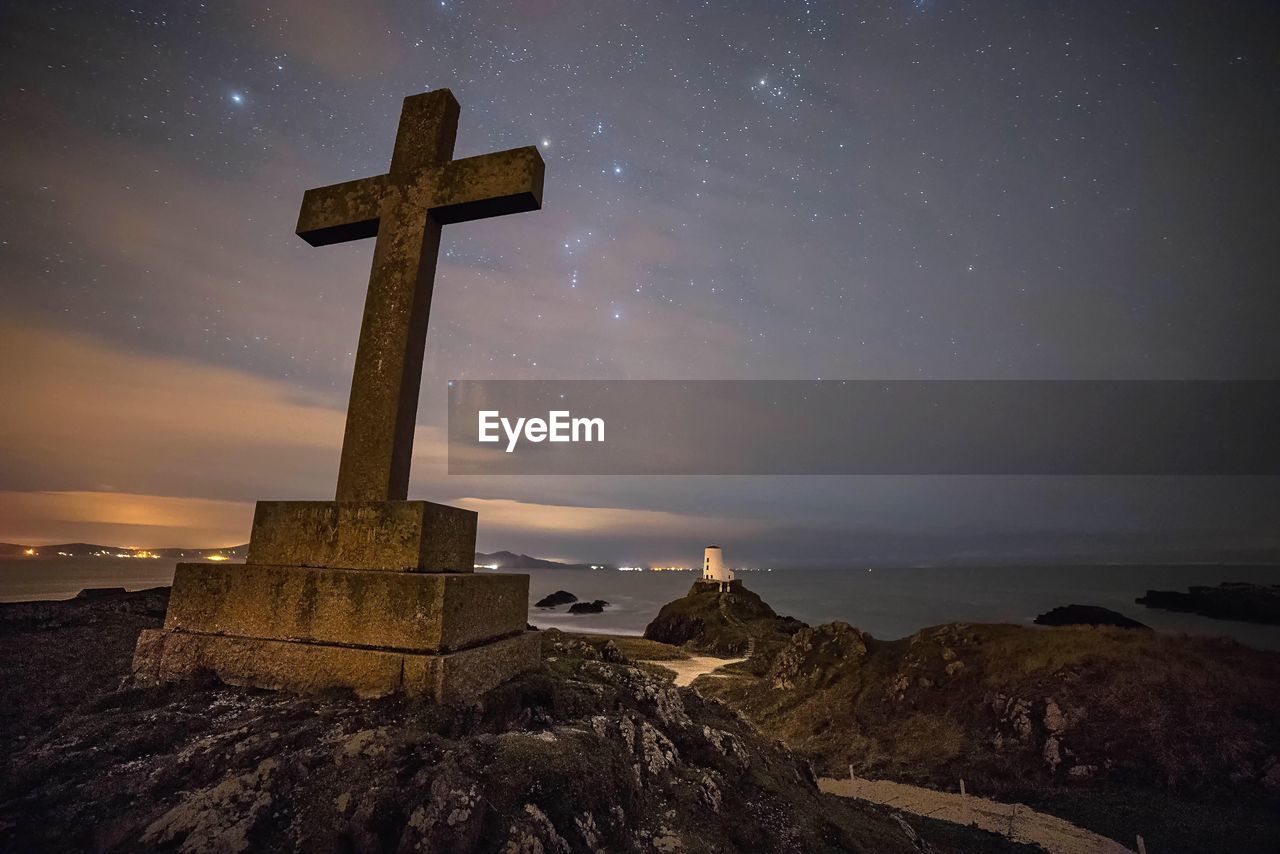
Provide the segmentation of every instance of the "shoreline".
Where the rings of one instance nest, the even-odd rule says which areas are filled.
[[[1194,614],[1146,608],[1133,601],[1150,589],[1179,589],[1202,584],[1215,585],[1227,580],[1266,584],[1280,582],[1280,571],[1268,565],[1163,565],[1137,566],[1130,564],[1115,571],[1077,567],[1044,571],[990,567],[955,569],[904,569],[884,572],[786,571],[755,573],[746,583],[780,611],[814,625],[843,620],[882,640],[902,639],[929,627],[952,623],[1031,625],[1037,615],[1068,604],[1099,606],[1146,624],[1162,635],[1227,637],[1254,649],[1280,651],[1280,626],[1218,619]],[[530,603],[557,589],[566,589],[587,600],[604,599],[614,605],[601,614],[568,615],[563,612],[530,610],[527,621],[542,628],[639,637],[664,604],[685,595],[689,585],[688,573],[614,573],[536,568],[525,571],[530,577]],[[171,583],[173,561],[103,558],[82,560],[43,557],[0,561],[0,603],[71,600],[82,588],[123,586],[131,592]]]

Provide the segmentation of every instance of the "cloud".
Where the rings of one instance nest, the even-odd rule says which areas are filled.
[[[478,542],[479,551],[508,549],[575,562],[616,562],[695,563],[705,543],[724,539],[738,544],[770,537],[777,530],[761,520],[720,517],[670,511],[612,506],[590,506],[545,503],[498,498],[493,499],[466,497],[450,502],[479,513]]]
[[[299,396],[294,387],[234,370],[204,365],[179,358],[132,352],[87,335],[37,327],[6,319],[0,322],[0,362],[11,367],[0,374],[0,399],[6,401],[6,416],[0,423],[0,445],[10,452],[0,462],[0,485],[28,489],[108,489],[149,494],[195,495],[243,500],[264,489],[288,492],[318,488],[332,480],[344,426],[343,412]]]
[[[726,533],[744,533],[754,528],[752,522],[661,511],[613,507],[587,507],[468,497],[456,502],[461,506],[478,512],[488,533],[516,533],[533,532],[569,535],[616,536],[642,530],[653,536],[703,536],[711,530]]]
[[[180,354],[274,378],[287,378],[345,403],[373,241],[315,251],[292,233],[304,188],[344,177],[336,165],[283,138],[280,124],[265,127],[262,148],[244,156],[243,172],[229,177],[193,147],[150,148],[144,141],[103,132],[83,123],[83,117],[33,96],[0,102],[13,113],[13,125],[32,128],[30,133],[0,137],[0,152],[25,168],[0,171],[0,192],[14,199],[8,219],[0,212],[9,237],[0,289],[10,310],[38,317],[51,326],[75,329],[126,343],[131,349]],[[53,233],[75,248],[52,257],[39,247]]]
[[[333,493],[345,421],[344,411],[301,395],[293,385],[179,358],[132,351],[95,337],[6,318],[0,320],[0,379],[0,400],[5,401],[0,435],[0,540],[36,543],[91,539],[113,544],[153,546],[236,544],[247,540],[255,499],[329,499]],[[434,428],[419,426],[414,463],[421,472],[444,469],[444,437]]]
[[[0,517],[4,520],[0,535],[5,541],[39,545],[55,542],[89,541],[103,544],[148,548],[181,547],[224,547],[242,544],[247,540],[253,513],[253,503],[123,493],[84,491],[58,491],[24,492],[0,491]]]

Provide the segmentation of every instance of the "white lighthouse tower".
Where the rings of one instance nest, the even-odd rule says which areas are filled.
[[[715,544],[705,547],[704,554],[704,566],[703,581],[713,582],[717,583],[722,591],[728,591],[734,578],[733,571],[725,567],[721,548]]]

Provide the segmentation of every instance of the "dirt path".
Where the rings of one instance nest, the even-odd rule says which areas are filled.
[[[686,659],[644,661],[638,662],[662,667],[675,672],[675,685],[680,686],[688,686],[699,676],[712,673],[722,667],[746,660],[745,658],[727,659],[705,656],[694,656]]]
[[[1014,841],[1038,845],[1052,854],[1132,854],[1131,850],[1112,840],[1053,816],[1035,811],[1023,805],[1002,803],[970,795],[944,792],[888,781],[875,781],[858,778],[850,779],[821,778],[818,782],[823,792],[885,805],[906,812],[955,823],[974,826],[1006,836]]]

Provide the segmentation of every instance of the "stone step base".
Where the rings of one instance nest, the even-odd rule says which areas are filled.
[[[250,563],[269,565],[294,565],[349,569],[430,572],[471,572],[474,566],[477,516],[476,512],[425,501],[337,502],[309,501],[258,501],[247,554]]]
[[[225,683],[310,694],[345,688],[364,698],[376,698],[399,693],[446,704],[471,700],[521,672],[539,666],[540,638],[537,632],[528,631],[452,653],[428,654],[167,630],[144,630],[139,637],[132,668],[137,681],[154,684],[184,679],[200,671],[210,671]]]
[[[523,631],[527,625],[528,575],[492,573],[407,573],[304,567],[219,564],[178,564],[164,628],[187,632],[432,653],[458,650]]]

